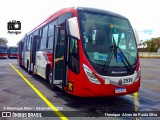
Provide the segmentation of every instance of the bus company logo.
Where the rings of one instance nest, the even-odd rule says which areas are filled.
[[[120,85],[122,84],[122,80],[120,79],[118,82],[119,86]]]
[[[126,74],[128,72],[126,71],[112,71],[111,74]]]
[[[11,112],[2,112],[2,117],[11,117]]]
[[[11,22],[10,20],[7,24],[8,33],[11,34],[16,34],[16,35],[21,33],[20,29],[21,31],[21,22],[20,21],[12,20]]]

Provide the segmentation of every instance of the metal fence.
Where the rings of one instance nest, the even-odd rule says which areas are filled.
[[[139,56],[142,57],[146,57],[150,58],[151,57],[160,58],[160,52],[139,52]]]

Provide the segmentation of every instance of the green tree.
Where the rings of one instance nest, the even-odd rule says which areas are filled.
[[[145,45],[146,43],[147,47],[148,48],[146,48],[148,52],[157,52],[160,47],[160,38],[152,38],[152,39],[144,42]]]
[[[6,38],[0,38],[0,45],[7,45],[8,41]]]
[[[160,48],[160,38],[155,38],[153,39],[152,40],[155,45],[156,45],[156,48]]]

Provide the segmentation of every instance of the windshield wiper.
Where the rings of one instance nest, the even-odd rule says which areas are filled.
[[[114,45],[110,46],[108,58],[108,61],[106,61],[104,66],[102,70],[104,71],[102,72],[106,72],[106,69],[109,65],[113,55],[113,46]]]
[[[122,56],[120,57],[122,57],[122,61],[124,65],[125,66],[126,66],[128,72],[130,72],[132,68],[129,61],[128,60],[122,51],[121,48],[120,49],[117,45],[116,47],[116,43],[113,36],[113,44],[114,45],[110,46],[109,53],[108,57],[109,55],[108,60],[107,62],[106,60],[106,62],[103,69],[102,68],[103,72],[105,72],[107,67],[109,67],[109,65],[111,61],[113,55],[114,53],[114,56],[117,60],[117,56],[118,50],[119,52]],[[127,62],[127,66],[126,64]]]
[[[130,72],[132,68],[130,63],[122,51],[120,47],[119,49],[118,45],[117,48],[122,55],[123,58],[122,61],[127,68],[128,72]],[[125,64],[127,63],[127,65]],[[124,60],[125,60],[125,61],[124,62]],[[126,63],[125,62],[126,60]]]

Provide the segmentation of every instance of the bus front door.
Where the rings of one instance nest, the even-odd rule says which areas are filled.
[[[55,26],[54,31],[54,36],[55,34],[54,38],[55,42],[54,40],[53,53],[53,59],[52,63],[53,63],[52,69],[53,67],[52,72],[52,83],[50,83],[52,89],[54,90],[55,88],[55,86],[60,86],[62,89],[65,78],[66,74],[65,76],[66,73],[65,70],[65,47],[66,49],[65,45],[66,41],[65,43],[65,32],[64,28],[59,27]]]

